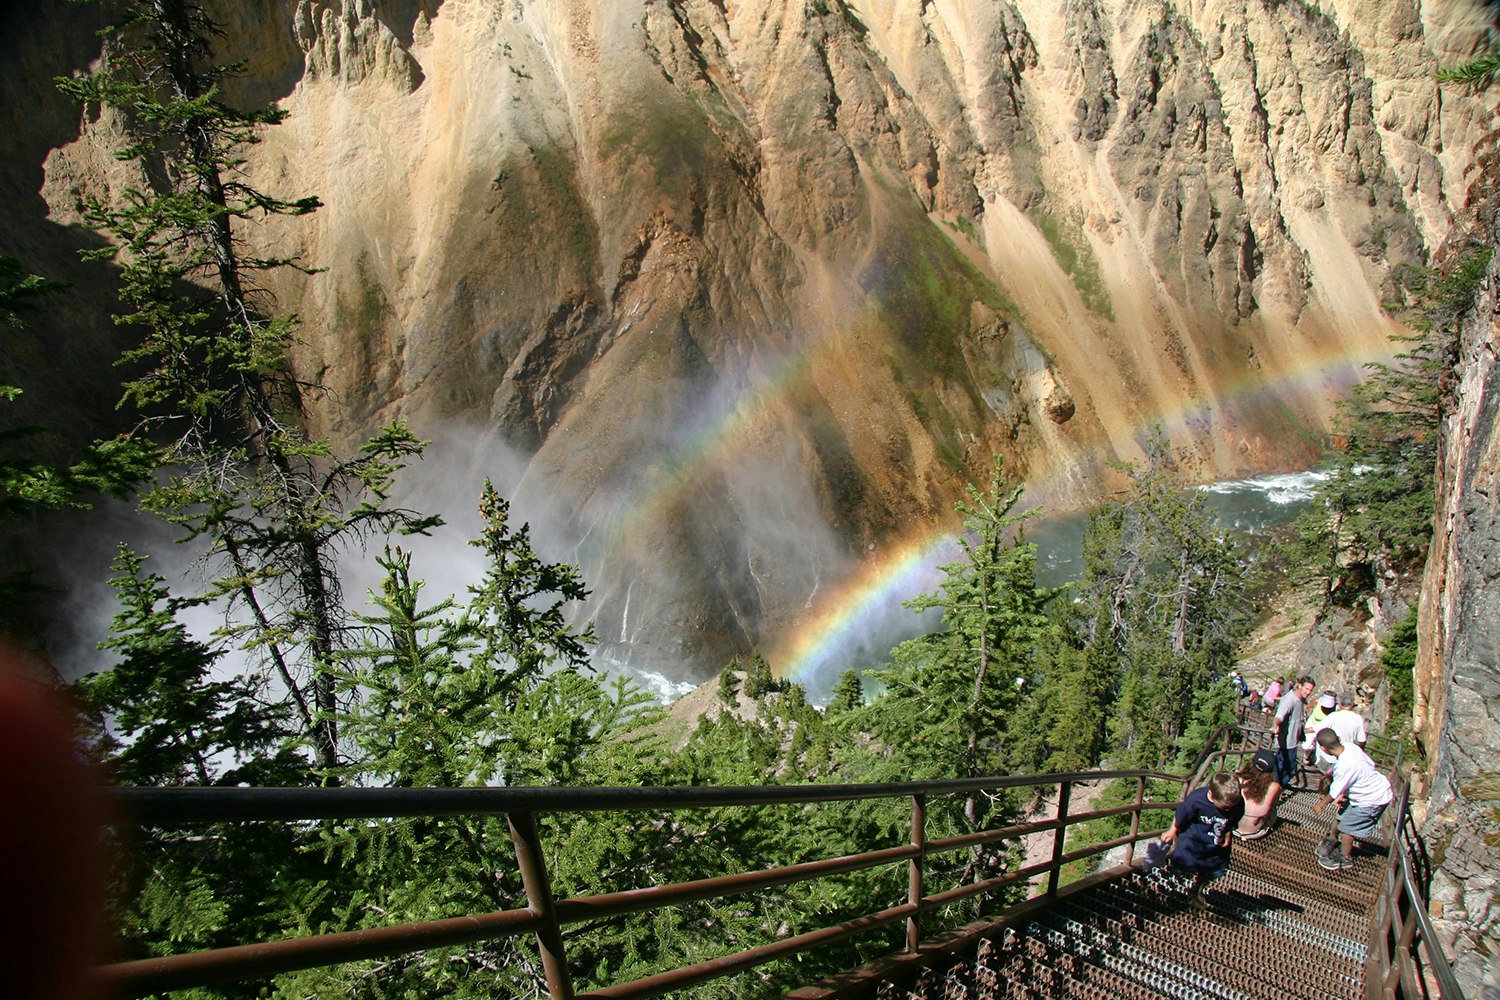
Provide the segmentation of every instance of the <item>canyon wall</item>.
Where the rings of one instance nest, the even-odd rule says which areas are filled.
[[[247,154],[250,178],[284,196],[316,194],[326,207],[308,219],[273,221],[249,237],[328,270],[274,287],[279,304],[303,317],[297,368],[329,389],[310,417],[320,431],[348,443],[398,415],[438,440],[426,484],[452,511],[470,505],[479,474],[494,475],[588,578],[606,658],[689,680],[705,678],[735,652],[776,646],[854,566],[951,526],[951,501],[1000,454],[1037,502],[1066,507],[1098,499],[1151,426],[1163,427],[1189,474],[1202,479],[1309,464],[1326,438],[1332,400],[1368,360],[1389,356],[1406,274],[1447,237],[1465,196],[1464,170],[1487,113],[1479,100],[1438,92],[1434,68],[1473,39],[1448,30],[1473,5],[1359,0],[766,0],[268,0],[218,5],[229,56],[246,60],[230,100],[279,100],[290,115]],[[0,250],[75,276],[63,253],[94,238],[78,227],[78,200],[131,183],[109,156],[122,123],[46,94],[48,75],[85,71],[98,52],[81,14],[12,12],[6,36],[25,40],[0,62],[6,108]],[[110,333],[57,325],[37,327],[49,362],[97,373]]]
[[[1476,306],[1463,325],[1458,346],[1456,401],[1444,424],[1444,447],[1440,460],[1436,529],[1422,592],[1416,714],[1418,737],[1427,755],[1428,796],[1418,814],[1425,817],[1423,832],[1434,866],[1431,908],[1467,997],[1488,998],[1500,995],[1500,362],[1500,259],[1493,259]]]

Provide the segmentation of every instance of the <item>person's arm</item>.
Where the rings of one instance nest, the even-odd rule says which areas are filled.
[[[1174,844],[1181,829],[1185,828],[1191,821],[1191,816],[1188,810],[1187,800],[1185,798],[1175,811],[1173,821],[1167,830],[1162,835],[1160,839],[1165,843]]]
[[[1329,789],[1312,808],[1315,813],[1320,814],[1328,804],[1341,801],[1345,794],[1352,779],[1352,775],[1346,775],[1340,776],[1337,767],[1335,767],[1333,781]]]

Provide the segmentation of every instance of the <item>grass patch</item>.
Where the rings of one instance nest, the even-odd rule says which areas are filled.
[[[612,120],[613,127],[601,136],[597,151],[601,159],[618,163],[612,173],[622,178],[624,193],[628,196],[634,187],[631,180],[639,178],[646,189],[667,192],[689,190],[703,176],[718,165],[710,160],[708,150],[722,146],[722,142],[704,117],[686,113],[685,109],[660,108],[651,113],[634,113],[619,115]]]
[[[1050,246],[1057,261],[1079,292],[1086,308],[1109,321],[1114,319],[1112,304],[1097,261],[1086,238],[1072,227],[1067,225],[1050,212],[1036,211],[1029,215]]]
[[[937,393],[940,382],[969,393],[974,412],[988,411],[975,386],[965,348],[971,330],[972,314],[976,301],[1006,319],[1020,316],[1015,304],[969,260],[948,232],[951,226],[935,222],[914,205],[895,220],[904,227],[883,239],[880,250],[860,278],[860,285],[876,306],[876,324],[891,333],[896,349],[889,354],[890,369],[915,415],[932,436],[940,462],[957,471],[966,468],[959,423]]]
[[[950,229],[965,236],[970,241],[976,244],[980,243],[978,231],[973,221],[966,216],[959,216],[945,223]]]
[[[347,298],[341,290],[335,297],[335,322],[340,329],[353,334],[357,343],[368,346],[377,333],[382,329],[388,306],[381,284],[372,272],[368,253],[361,253],[355,263],[356,292]]]

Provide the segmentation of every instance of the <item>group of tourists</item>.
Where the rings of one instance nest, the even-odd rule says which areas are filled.
[[[1202,888],[1227,872],[1232,842],[1257,840],[1271,833],[1283,792],[1300,786],[1304,764],[1317,771],[1319,800],[1311,809],[1320,816],[1329,805],[1337,806],[1336,837],[1325,837],[1315,851],[1317,863],[1333,873],[1353,868],[1355,842],[1372,838],[1393,795],[1392,786],[1363,748],[1367,737],[1363,718],[1356,712],[1354,694],[1325,691],[1308,710],[1308,702],[1316,686],[1310,676],[1299,677],[1285,686],[1279,677],[1253,701],[1271,705],[1273,748],[1257,750],[1239,772],[1220,772],[1186,796],[1161,840],[1171,852],[1172,868],[1192,874],[1191,905],[1202,907]],[[1245,693],[1249,688],[1237,671],[1230,678]]]

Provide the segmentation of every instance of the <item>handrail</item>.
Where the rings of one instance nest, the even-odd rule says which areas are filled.
[[[1177,803],[1147,800],[1147,781],[1156,780],[1192,787],[1225,761],[1251,753],[1266,740],[1266,730],[1236,725],[1216,730],[1187,776],[1138,769],[875,784],[648,788],[118,788],[110,791],[120,823],[173,827],[225,820],[287,822],[466,815],[506,816],[527,901],[524,907],[485,914],[258,943],[103,966],[98,976],[113,995],[129,997],[530,933],[535,934],[552,999],[653,997],[894,924],[906,923],[906,952],[918,951],[922,915],[967,898],[1033,882],[1042,896],[1056,896],[1063,866],[1124,846],[1132,857],[1136,844],[1159,833],[1142,829],[1143,814],[1174,808]],[[554,899],[537,831],[538,815],[598,811],[686,810],[738,806],[792,805],[910,797],[912,806],[910,842],[847,856],[583,897]],[[701,900],[725,897],[893,864],[909,867],[909,898],[900,905],[689,966],[577,995],[570,980],[561,930],[562,926]],[[1409,816],[1409,787],[1398,771],[1392,777],[1399,785],[1390,857],[1372,918],[1364,997],[1432,998],[1431,979],[1443,1000],[1463,998],[1425,909],[1420,846]],[[1049,786],[1056,788],[1056,815],[1005,827],[928,840],[926,820],[928,796]],[[932,892],[925,883],[927,857],[1048,832],[1054,837],[1048,859],[991,877]],[[1075,784],[1115,779],[1136,781],[1132,804],[1079,812],[1070,807]],[[1129,833],[1112,840],[1066,850],[1067,829],[1081,822],[1115,816],[1130,816]]]
[[[425,788],[116,787],[105,792],[137,824],[164,825],[232,819],[237,821],[396,818],[615,810],[628,811],[815,803],[901,797],[917,794],[948,794],[1139,777],[1182,782],[1182,775],[1142,770],[1101,770],[1041,775],[1017,775],[888,783],[775,785],[771,786],[576,787],[554,786]]]
[[[1428,887],[1424,876],[1420,884],[1414,872],[1414,856],[1422,852],[1421,837],[1416,831],[1409,810],[1410,786],[1399,770],[1392,775],[1396,803],[1388,860],[1375,903],[1370,928],[1364,995],[1367,1000],[1394,998],[1398,1000],[1427,1000],[1434,996],[1429,978],[1436,981],[1437,996],[1445,1000],[1463,1000],[1464,996],[1427,911]],[[1420,954],[1427,956],[1424,966]]]
[[[910,865],[910,897],[905,904],[742,952],[586,994],[591,997],[647,997],[726,975],[902,920],[907,921],[907,948],[914,953],[920,940],[920,914],[1045,875],[1047,896],[1056,894],[1062,866],[1156,835],[1141,831],[1140,814],[1176,805],[1137,798],[1132,806],[1070,813],[1069,796],[1074,784],[1121,778],[1135,780],[1139,790],[1151,779],[1183,783],[1183,776],[1140,769],[876,784],[647,788],[116,788],[109,792],[121,822],[152,826],[176,826],[215,821],[288,821],[482,815],[507,817],[527,900],[525,908],[414,924],[296,938],[111,964],[98,969],[99,977],[114,995],[128,997],[535,932],[553,1000],[573,999],[560,928],[565,925],[703,899],[717,898],[903,862]],[[680,810],[734,806],[797,804],[908,797],[913,801],[911,843],[838,858],[585,897],[554,899],[537,837],[536,815],[604,810]],[[1043,786],[1057,787],[1058,810],[1054,818],[930,841],[926,839],[925,820],[927,796]],[[925,858],[998,840],[1052,832],[1051,860],[935,893],[924,889]],[[1069,851],[1062,849],[1068,828],[1091,818],[1131,814],[1130,835]]]

